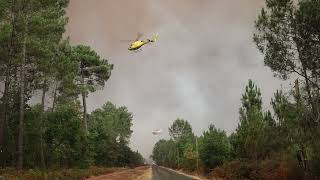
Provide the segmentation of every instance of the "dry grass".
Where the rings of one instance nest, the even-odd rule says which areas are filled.
[[[89,178],[88,180],[107,180],[105,179],[112,180],[135,180],[145,174],[150,168],[149,166],[141,166],[143,167],[138,167],[133,169],[129,169],[112,173],[107,174],[99,176]],[[145,180],[149,180],[147,179],[142,179]]]
[[[273,180],[295,179],[299,180],[304,179],[305,175],[303,169],[297,165],[297,163],[288,159],[284,161],[278,160],[268,160],[258,161],[240,160],[236,160],[229,162],[225,163],[222,167],[218,167],[211,173],[211,177],[219,177],[225,179],[250,179]]]
[[[107,174],[126,169],[124,168],[115,168],[95,167],[91,167],[87,169],[55,169],[43,171],[35,169],[26,170],[20,171],[18,171],[13,168],[9,168],[1,169],[0,171],[0,175],[6,180],[63,180],[67,179],[72,180],[78,180],[85,179],[92,176],[95,176],[103,174]]]

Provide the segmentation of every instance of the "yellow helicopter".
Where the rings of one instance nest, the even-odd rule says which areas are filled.
[[[152,39],[148,39],[144,41],[139,39],[141,38],[143,34],[142,33],[138,33],[137,36],[137,37],[133,42],[129,40],[131,42],[132,42],[129,47],[128,50],[131,51],[137,51],[143,46],[149,43],[152,43],[157,41],[159,36],[158,34],[153,35]]]

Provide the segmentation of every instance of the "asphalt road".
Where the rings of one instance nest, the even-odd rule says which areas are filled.
[[[191,176],[163,167],[155,165],[151,165],[153,166],[148,166],[138,167],[133,169],[129,169],[123,170],[108,174],[89,178],[86,180],[200,180],[200,178],[195,177]]]
[[[155,165],[153,165],[152,168],[152,180],[200,180],[200,178],[195,177],[184,174],[181,173],[167,168],[162,167]]]

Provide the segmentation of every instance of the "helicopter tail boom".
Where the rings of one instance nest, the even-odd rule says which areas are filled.
[[[156,35],[153,35],[152,39],[148,39],[149,42],[156,42],[158,39],[159,35],[158,34],[154,34]]]

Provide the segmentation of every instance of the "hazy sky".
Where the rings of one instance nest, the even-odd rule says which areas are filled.
[[[89,112],[101,106],[107,101],[111,101],[119,106],[125,105],[134,114],[133,133],[130,146],[147,157],[151,154],[154,143],[161,138],[168,138],[168,128],[177,117],[183,118],[189,121],[193,128],[194,132],[198,135],[212,123],[230,133],[236,128],[238,121],[238,110],[240,106],[240,99],[249,78],[253,79],[258,85],[262,91],[265,108],[269,107],[269,101],[275,90],[281,88],[282,81],[275,78],[269,68],[263,66],[263,58],[256,48],[252,40],[252,36],[254,29],[254,21],[264,4],[264,0],[141,0],[137,1],[129,0],[72,0],[68,9],[69,23],[67,33],[70,37],[73,44],[83,43],[91,46],[102,56],[106,58],[115,65],[111,78],[104,89],[90,95],[88,99]],[[136,53],[127,51],[128,45],[120,40],[134,39],[138,31],[144,33],[144,38],[151,37],[153,33],[159,33],[160,37],[158,42],[144,47],[142,52]],[[160,128],[165,131],[161,136],[152,136],[151,131],[156,128]]]

